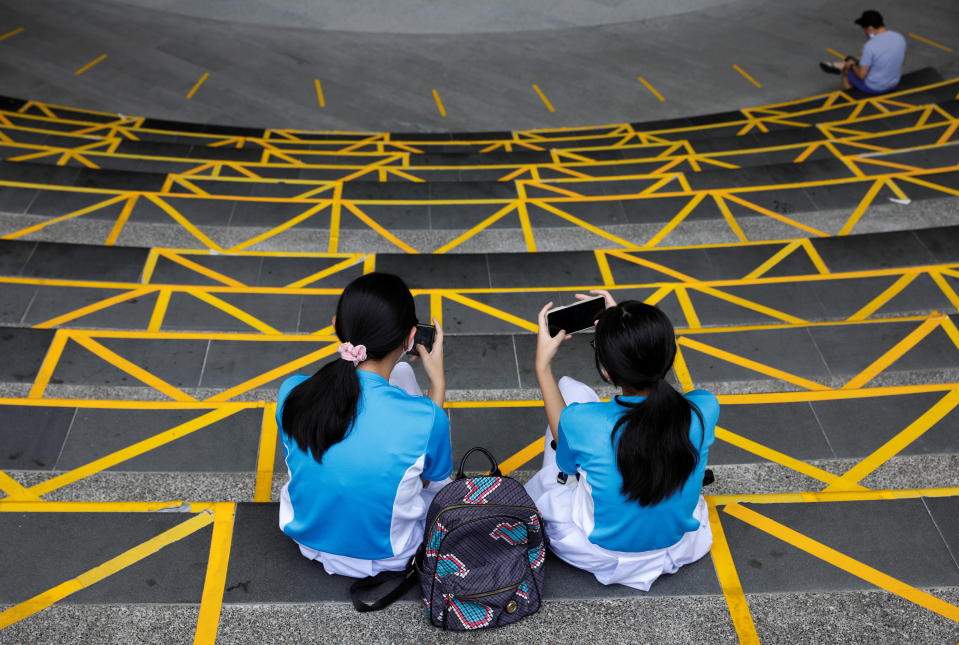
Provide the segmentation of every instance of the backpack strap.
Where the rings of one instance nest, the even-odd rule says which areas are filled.
[[[412,560],[403,571],[383,571],[375,575],[357,580],[350,586],[350,597],[354,607],[359,612],[367,612],[380,610],[386,608],[400,598],[417,583],[416,572]],[[360,598],[362,592],[375,588],[391,580],[399,581],[396,587],[383,596],[371,603],[365,603]]]
[[[470,449],[466,452],[461,460],[459,468],[454,478],[455,480],[459,480],[465,478],[465,470],[467,461],[471,454],[475,452],[479,452],[485,455],[489,461],[491,465],[490,475],[495,476],[502,476],[495,459],[489,451],[482,447],[475,447]]]

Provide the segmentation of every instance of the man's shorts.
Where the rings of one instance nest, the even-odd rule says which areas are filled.
[[[882,91],[876,91],[868,87],[864,81],[858,77],[852,69],[848,69],[846,72],[847,78],[853,87],[867,94],[876,95],[885,94],[893,89]]]

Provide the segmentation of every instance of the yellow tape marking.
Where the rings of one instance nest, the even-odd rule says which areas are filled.
[[[442,295],[439,293],[430,293],[430,319],[436,321],[436,324],[443,325],[443,312]]]
[[[666,225],[647,242],[645,246],[654,247],[669,235],[703,200],[708,194],[704,192],[695,195]]]
[[[245,250],[251,247],[275,236],[287,230],[308,219],[327,208],[331,202],[322,202],[312,206],[307,210],[300,214],[273,228],[234,246],[229,249],[230,252]]]
[[[721,212],[727,224],[736,236],[741,242],[747,242],[749,241],[741,227],[729,208],[725,201],[719,193],[714,193],[713,196],[714,201]]]
[[[603,282],[603,287],[611,287],[615,286],[615,281],[610,268],[606,252],[601,250],[594,250],[594,254]]]
[[[803,238],[800,242],[800,244],[820,275],[825,275],[831,274],[829,270],[822,258],[809,238]]]
[[[19,27],[8,32],[0,36],[0,41],[2,41],[17,35],[25,31],[25,28]]]
[[[43,329],[56,327],[64,323],[72,321],[98,311],[102,310],[119,303],[145,295],[153,291],[154,287],[144,287],[124,292],[50,319],[35,325],[33,327],[39,329]]]
[[[758,88],[762,88],[762,84],[761,84],[754,78],[744,70],[738,65],[731,66],[748,81]]]
[[[779,263],[794,251],[802,244],[797,240],[786,245],[763,263],[744,277],[745,280],[755,279],[760,277]]]
[[[0,613],[0,630],[7,627],[45,609],[73,593],[92,585],[155,553],[164,547],[190,535],[213,522],[213,516],[208,513],[201,513],[128,550],[104,563],[85,572],[74,578],[49,589]]]
[[[675,292],[681,308],[685,317],[688,328],[699,328],[702,326],[694,308],[686,288],[682,286],[676,286]]]
[[[158,249],[150,247],[139,282],[142,284],[149,284],[153,274],[159,256]]]
[[[596,235],[604,238],[628,249],[635,249],[640,248],[636,244],[607,232],[600,228],[593,225],[558,208],[552,204],[544,201],[533,200],[530,202],[549,212],[575,224],[581,228]]]
[[[828,233],[806,225],[800,222],[770,210],[748,201],[732,193],[726,193],[724,197],[754,211],[785,223],[799,229],[820,237],[829,237]]]
[[[213,503],[213,528],[208,561],[196,630],[194,638],[194,645],[215,645],[229,563],[236,507],[235,503]]]
[[[935,145],[942,145],[948,142],[952,136],[956,133],[957,129],[959,129],[959,119],[955,119],[946,129],[937,141]]]
[[[43,395],[64,350],[67,341],[70,337],[65,330],[58,329],[55,333],[34,382],[28,395],[29,398],[41,398]]]
[[[959,296],[946,281],[941,273],[937,271],[930,271],[929,274],[951,304],[953,308],[959,310]]]
[[[106,207],[126,199],[126,195],[117,195],[108,199],[54,218],[39,223],[11,233],[1,236],[0,239],[15,239],[57,223],[69,220]],[[42,186],[42,189],[49,190],[50,186]]]
[[[181,401],[195,401],[196,399],[118,354],[86,335],[74,334],[72,340],[100,358],[174,400]]]
[[[499,468],[502,474],[506,475],[522,466],[543,452],[544,448],[544,438],[540,437],[535,440],[513,455],[499,464]]]
[[[196,93],[206,80],[209,76],[209,72],[204,72],[200,77],[195,84],[189,91],[186,95],[186,99],[192,99]]]
[[[707,345],[687,336],[681,336],[678,340],[679,344],[748,369],[810,390],[824,390],[830,389],[821,384],[735,354]]]
[[[533,84],[532,87],[541,100],[547,108],[549,112],[555,112],[555,109],[549,100],[541,90],[537,84]]]
[[[666,101],[665,97],[644,78],[642,77],[637,77],[637,81],[638,81],[644,85],[648,91],[652,93],[661,103]]]
[[[102,54],[85,65],[81,67],[74,72],[74,75],[80,75],[84,73],[93,67],[107,58],[107,54]]]
[[[442,295],[447,299],[456,302],[519,327],[528,331],[537,332],[538,328],[537,324],[523,319],[509,313],[473,299],[454,292],[446,292]]]
[[[165,249],[157,249],[158,255],[166,259],[223,284],[232,287],[246,287],[247,285],[233,278],[220,273],[186,258],[173,250]]]
[[[907,35],[912,38],[926,44],[950,53],[954,51],[952,48],[934,41],[928,39],[913,33],[909,32]]]
[[[723,592],[734,628],[737,634],[740,645],[759,645],[760,642],[753,618],[746,599],[715,503],[712,498],[707,498],[710,525],[713,537],[711,553],[717,577]]]
[[[219,401],[226,401],[252,389],[286,375],[295,370],[327,357],[335,352],[339,344],[338,340],[332,344],[270,370],[258,376],[210,397],[206,401],[214,402]]]
[[[518,201],[517,212],[525,245],[528,252],[536,252],[537,250],[535,239],[529,217],[527,203],[524,198]],[[525,189],[521,192],[525,193]]]
[[[955,190],[938,184],[920,179],[915,176],[903,176],[901,179],[908,182],[952,195],[959,196],[959,190]]]
[[[126,224],[139,198],[139,195],[133,195],[127,199],[113,227],[104,242],[105,247],[114,245]]]
[[[843,386],[842,389],[858,389],[870,381],[919,343],[935,329],[941,325],[942,316],[936,316],[926,320],[872,363]]]
[[[872,203],[874,199],[883,186],[885,181],[875,181],[837,235],[847,235],[851,233],[856,224],[865,213],[868,208]]]
[[[485,219],[475,226],[433,251],[436,254],[442,254],[458,246],[469,239],[512,212],[518,205],[520,201],[516,200],[506,205]]]
[[[840,477],[829,472],[780,452],[723,428],[717,426],[715,430],[716,438],[777,464],[800,473],[811,478],[828,484],[832,484],[839,481]],[[853,489],[858,490],[864,490],[864,487],[853,484]]]
[[[847,489],[852,485],[856,484],[866,477],[899,453],[949,414],[959,403],[959,390],[952,390],[925,412],[915,421],[857,464],[824,490],[828,492]]]
[[[331,210],[331,214],[328,243],[328,253],[337,253],[339,245],[340,226],[342,211],[342,200],[343,182],[338,182],[334,184],[333,200]]]
[[[324,108],[326,105],[325,98],[320,79],[314,79],[315,91],[318,104],[320,108]]]
[[[647,259],[639,256],[635,256],[628,252],[616,250],[608,250],[607,254],[623,260],[649,268],[678,280],[685,282],[699,282],[696,278]]]
[[[342,205],[370,228],[389,241],[404,251],[411,254],[417,254],[420,252],[394,235],[357,207],[353,202],[343,200]]]
[[[40,483],[30,488],[31,493],[41,496],[102,471],[187,435],[209,426],[234,414],[244,408],[232,405],[224,405],[144,440],[138,442]]]
[[[701,292],[750,310],[793,324],[803,324],[807,322],[805,320],[773,308],[731,294],[719,289],[702,285],[694,285],[689,287]]]
[[[750,509],[737,504],[725,506],[726,513],[789,544],[845,571],[863,580],[955,622],[959,622],[959,608],[940,599],[905,583],[846,555]]]
[[[693,391],[695,387],[691,376],[684,356],[678,342],[677,344],[673,367],[674,372],[681,387],[684,392]]]
[[[269,334],[280,335],[280,332],[255,316],[208,292],[196,290],[191,292],[191,295],[200,300],[241,321],[259,331],[265,334]]]
[[[164,200],[154,194],[145,194],[148,199],[166,213],[203,244],[212,250],[223,253],[226,251],[213,241],[201,231],[191,222]]]
[[[868,490],[852,492],[809,492],[758,494],[737,494],[706,496],[707,501],[713,501],[717,506],[739,502],[776,503],[811,503],[845,501],[864,501],[882,499],[913,499],[919,497],[951,497],[959,494],[959,488],[947,488],[878,490]]]
[[[900,293],[918,277],[919,273],[907,273],[902,276],[892,283],[888,288],[850,317],[847,319],[850,321],[859,321],[868,318]]]
[[[157,293],[157,298],[147,327],[147,331],[152,332],[156,332],[160,331],[172,294],[172,289],[161,288]]]
[[[340,271],[355,265],[366,260],[362,255],[357,254],[349,257],[329,267],[286,285],[286,288],[299,288],[306,287]],[[368,271],[363,272],[368,274]]]
[[[491,401],[487,400],[481,401],[449,401],[445,402],[443,407],[448,409],[469,408],[502,408],[525,407],[544,407],[544,402],[541,400],[513,400]]]
[[[441,98],[437,90],[433,88],[432,95],[434,100],[438,111],[441,117],[446,117],[447,115],[446,110],[443,103]]]
[[[6,504],[12,501],[20,501],[41,502],[40,498],[31,492],[21,484],[10,476],[5,471],[0,470],[0,491],[6,493],[7,497],[0,501],[0,504]]]
[[[271,403],[264,405],[257,461],[257,468],[255,490],[253,502],[269,502],[271,498],[278,431],[276,416],[276,403]]]

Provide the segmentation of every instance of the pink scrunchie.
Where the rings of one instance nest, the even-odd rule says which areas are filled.
[[[338,346],[337,350],[340,355],[341,359],[351,361],[355,367],[361,362],[366,360],[367,356],[366,347],[362,345],[353,346],[349,341]]]

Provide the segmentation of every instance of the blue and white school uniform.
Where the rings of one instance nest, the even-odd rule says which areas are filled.
[[[701,558],[709,551],[712,541],[706,504],[701,494],[703,477],[719,414],[719,406],[715,396],[705,390],[696,390],[684,396],[702,412],[704,423],[693,413],[690,428],[690,440],[700,455],[696,467],[682,488],[658,504],[644,507],[621,494],[622,478],[617,467],[615,446],[610,437],[613,427],[626,409],[614,401],[601,402],[591,387],[565,376],[559,384],[568,407],[562,412],[556,450],[550,447],[550,434],[547,429],[543,468],[525,485],[545,520],[551,548],[559,557],[572,565],[590,572],[603,584],[618,583],[645,591],[662,574],[674,573],[682,566]],[[556,480],[560,471],[570,475],[565,486]],[[641,401],[644,397],[620,397],[629,402]]]
[[[423,538],[425,518],[430,502],[452,471],[449,417],[430,399],[422,396],[408,363],[398,363],[389,382],[373,372],[357,370],[361,390],[356,418],[345,438],[328,449],[319,463],[284,432],[280,432],[290,480],[281,489],[279,523],[281,530],[299,544],[302,555],[321,562],[328,573],[361,578],[386,570],[403,570]],[[282,407],[291,390],[309,377],[297,374],[283,382],[278,395],[277,421],[282,431]],[[424,487],[421,477],[432,483]]]

